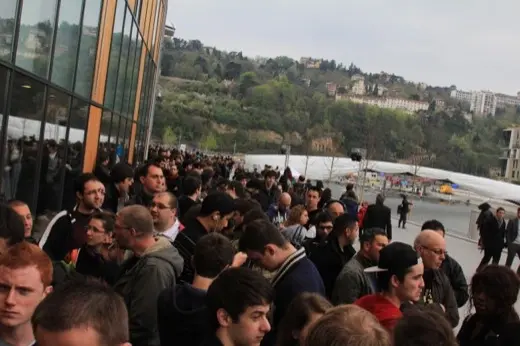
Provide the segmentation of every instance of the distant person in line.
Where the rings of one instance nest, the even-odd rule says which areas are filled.
[[[385,197],[383,194],[378,194],[376,198],[375,204],[369,205],[363,219],[363,228],[365,229],[376,228],[384,229],[390,242],[392,239],[392,229],[391,212],[390,208],[384,205]]]
[[[506,230],[506,236],[508,252],[506,262],[506,266],[510,268],[515,256],[518,256],[520,259],[520,234],[519,230],[520,224],[519,225],[520,215],[520,207],[517,210],[517,217],[513,219],[509,220]]]
[[[401,203],[398,207],[397,211],[399,215],[398,228],[401,228],[401,224],[403,229],[406,229],[406,226],[407,216],[410,211],[410,205],[413,205],[408,200],[406,195],[404,195]]]
[[[505,208],[499,207],[496,211],[495,216],[490,217],[486,217],[480,228],[480,237],[482,242],[482,246],[484,250],[484,255],[478,268],[477,271],[481,270],[486,265],[491,261],[494,265],[500,262],[502,251],[506,244],[505,240],[506,230],[506,223],[504,219],[505,213]]]

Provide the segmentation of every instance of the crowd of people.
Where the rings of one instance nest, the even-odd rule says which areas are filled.
[[[0,345],[77,346],[161,345],[286,346],[300,345],[405,346],[483,346],[520,345],[520,318],[514,307],[520,288],[519,276],[506,266],[483,263],[468,284],[461,266],[447,252],[444,226],[438,219],[425,222],[412,245],[392,240],[392,219],[383,194],[378,195],[373,204],[359,202],[352,184],[338,200],[319,181],[314,184],[302,177],[293,177],[289,168],[282,172],[267,165],[261,170],[247,171],[232,157],[159,149],[151,152],[147,163],[135,169],[122,161],[111,166],[103,160],[93,173],[83,173],[76,179],[74,187],[75,206],[59,212],[37,233],[33,228],[32,211],[19,199],[0,206]],[[459,316],[459,311],[469,301],[473,310],[466,316]]]

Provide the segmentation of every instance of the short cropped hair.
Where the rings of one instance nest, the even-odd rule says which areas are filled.
[[[30,243],[25,241],[22,241],[6,248],[0,256],[0,265],[12,269],[18,269],[35,266],[40,274],[41,280],[45,288],[51,285],[53,277],[53,267],[52,262],[46,253],[36,245]]]
[[[441,232],[445,233],[445,228],[443,224],[439,221],[435,219],[434,219],[424,222],[421,228],[421,231],[426,230],[443,231]]]
[[[444,316],[432,309],[422,308],[416,306],[406,311],[401,319],[397,323],[393,331],[395,345],[404,346],[414,346],[418,345],[425,346],[434,346],[438,345],[453,346],[457,346],[458,343],[450,324]]]
[[[315,323],[311,326],[304,343],[305,346],[320,346],[324,345],[333,346],[391,346],[391,339],[388,333],[385,329],[371,313],[358,306],[352,305],[342,305],[329,310]]]
[[[207,292],[206,298],[206,302],[214,330],[219,329],[219,323],[217,317],[217,310],[224,309],[236,324],[241,316],[245,312],[247,308],[260,305],[270,305],[274,297],[274,291],[271,284],[260,272],[244,267],[227,269],[220,274],[210,286]]]
[[[200,238],[195,245],[193,260],[194,268],[197,275],[207,278],[216,278],[224,269],[232,264],[236,252],[234,247],[230,240],[224,236],[218,233],[210,233]]]
[[[114,290],[104,283],[96,279],[87,277],[81,277],[66,282],[58,286],[39,304],[34,313],[31,320],[35,334],[38,328],[53,332],[64,332],[76,328],[90,327],[99,333],[101,345],[118,345],[129,341],[128,313],[123,299]]]
[[[153,223],[153,219],[148,208],[140,205],[131,205],[125,207],[118,212],[118,214],[121,218],[125,226],[132,227],[137,233],[146,234],[151,234],[154,232]]]
[[[158,197],[161,196],[167,196],[168,198],[168,207],[171,209],[177,209],[178,205],[178,201],[176,196],[170,192],[166,191],[162,192],[160,192],[154,195]]]
[[[288,241],[276,227],[269,221],[260,219],[252,222],[246,225],[243,233],[239,241],[239,247],[240,251],[253,251],[261,253],[264,253],[265,248],[269,243],[281,248],[285,247],[288,243]]]
[[[102,221],[106,233],[110,233],[114,231],[115,225],[115,214],[111,212],[107,211],[97,211],[92,214],[91,219],[96,219]]]
[[[92,173],[84,173],[79,176],[75,179],[74,185],[75,193],[79,193],[83,195],[85,188],[86,183],[90,181],[93,181],[100,182],[99,178],[97,177]]]
[[[9,206],[4,204],[0,204],[0,237],[6,240],[9,246],[10,245],[23,241],[25,237],[25,229],[23,221],[21,217]]]

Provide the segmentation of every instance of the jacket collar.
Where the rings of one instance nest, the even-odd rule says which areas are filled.
[[[288,271],[304,258],[306,257],[305,253],[305,249],[302,247],[289,256],[286,260],[278,270],[272,280],[272,283],[273,287],[277,285],[278,282],[284,278]]]

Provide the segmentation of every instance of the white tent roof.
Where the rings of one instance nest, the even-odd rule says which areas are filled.
[[[481,194],[490,198],[515,201],[520,200],[520,186],[490,179],[438,169],[426,167],[419,167],[416,172],[416,167],[410,165],[392,163],[380,161],[369,161],[367,168],[376,171],[388,174],[411,173],[417,173],[417,175],[422,177],[437,180],[449,180],[463,188]],[[307,168],[305,171],[306,157],[304,156],[291,155],[289,162],[289,166],[293,169],[302,172],[307,171],[307,177],[313,179],[327,179],[330,173],[330,169],[332,161],[332,157],[309,157]],[[255,164],[261,166],[268,164],[272,166],[284,166],[285,156],[281,155],[245,155],[246,167],[251,167]],[[349,158],[335,158],[333,168],[332,177],[343,176],[348,173],[358,171],[358,162],[354,162]]]

